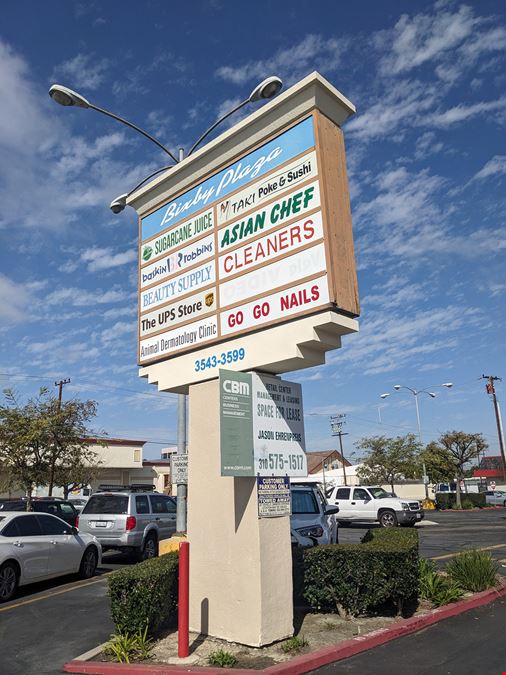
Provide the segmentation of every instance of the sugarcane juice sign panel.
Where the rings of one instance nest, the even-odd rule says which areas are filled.
[[[220,369],[220,428],[221,450],[221,475],[226,476],[271,476],[275,475],[298,476],[307,476],[307,470],[301,388],[298,384],[284,381],[274,377],[260,376],[254,373],[240,373]]]
[[[239,334],[285,321],[330,306],[328,279],[326,269],[325,237],[312,116],[303,121],[144,218],[141,225],[139,284],[139,363],[144,364],[164,360],[195,349],[206,343],[216,344],[234,334]],[[228,354],[225,343],[219,353]],[[231,363],[224,358],[219,365]]]
[[[289,478],[285,476],[277,477],[262,477],[258,476],[257,482],[258,517],[276,517],[291,515],[291,500],[290,483]]]

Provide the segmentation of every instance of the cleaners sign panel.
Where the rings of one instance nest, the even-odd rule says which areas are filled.
[[[221,476],[307,476],[301,385],[274,377],[220,370],[220,427],[221,449]]]
[[[327,240],[329,225],[324,215],[318,150],[315,139],[315,118],[311,115],[219,172],[193,187],[142,219],[139,258],[139,363],[143,366],[259,329],[332,307],[332,295],[329,291]]]

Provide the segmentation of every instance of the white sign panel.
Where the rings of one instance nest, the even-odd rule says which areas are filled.
[[[220,304],[222,308],[242,301],[253,296],[268,293],[273,289],[292,283],[296,283],[305,277],[322,272],[326,269],[326,264],[324,244],[323,243],[304,250],[295,255],[283,258],[271,264],[224,283],[220,287]]]
[[[173,353],[189,347],[194,347],[208,341],[216,338],[218,333],[217,322],[217,318],[215,315],[202,320],[188,324],[181,327],[140,341],[140,355],[141,359],[148,359],[160,355],[165,355],[169,356]]]
[[[298,313],[317,306],[327,304],[329,300],[327,275],[273,294],[237,307],[231,310],[225,311],[220,314],[221,330],[222,335],[232,334],[245,328],[255,328],[282,317],[292,317]]]
[[[179,324],[193,320],[205,314],[216,310],[216,288],[211,288],[193,295],[184,299],[147,313],[142,315],[140,319],[140,333],[141,337],[152,334],[165,329],[172,328]]]
[[[253,420],[254,470],[256,475],[264,476],[281,475],[298,476],[307,477],[307,469],[301,385],[271,377],[252,374],[253,396],[252,404]]]
[[[242,214],[279,194],[316,175],[317,171],[316,153],[313,151],[292,162],[279,171],[234,194],[217,205],[217,213],[218,225],[222,225],[229,220],[238,218]]]
[[[140,287],[142,288],[162,281],[167,277],[182,269],[184,269],[201,262],[214,255],[214,235],[212,234],[197,241],[146,266],[141,268],[140,273]]]
[[[251,268],[271,260],[281,255],[291,254],[302,247],[315,242],[323,238],[323,229],[321,213],[317,212],[311,216],[304,218],[232,251],[219,258],[219,278],[223,279],[235,274],[247,271]]]
[[[172,483],[177,485],[184,484],[188,484],[188,454],[171,454],[171,479]]]
[[[179,275],[159,285],[142,292],[140,298],[140,304],[141,312],[147,309],[156,307],[200,288],[214,283],[216,278],[215,271],[215,265],[214,260],[210,262]]]
[[[247,240],[272,229],[291,219],[298,217],[307,212],[320,206],[320,195],[318,183],[316,182],[280,198],[263,209],[261,209],[245,216],[240,221],[235,221],[219,230],[218,239],[218,248],[220,253],[232,246],[243,243]]]

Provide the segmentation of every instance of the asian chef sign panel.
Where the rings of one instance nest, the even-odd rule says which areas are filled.
[[[183,353],[326,309],[343,309],[353,315],[358,313],[337,298],[334,270],[337,261],[336,218],[328,207],[327,182],[323,177],[324,154],[316,141],[320,120],[315,112],[222,170],[186,191],[141,220],[139,287],[139,364],[144,365],[177,356]],[[347,191],[343,202],[348,204]]]

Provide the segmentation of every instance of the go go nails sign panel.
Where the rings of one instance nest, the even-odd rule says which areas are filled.
[[[321,185],[320,152],[315,141],[316,115],[312,115],[142,219],[139,278],[139,364],[146,365],[256,330],[331,307],[335,296],[327,270],[332,261],[329,245],[333,222],[326,218]]]

